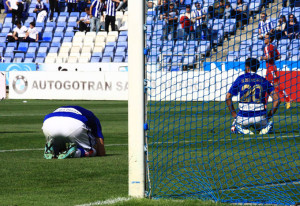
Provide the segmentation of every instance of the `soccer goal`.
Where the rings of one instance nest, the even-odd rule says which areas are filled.
[[[211,200],[216,202],[233,203],[276,204],[290,205],[300,202],[300,142],[298,106],[300,91],[300,50],[300,7],[296,1],[262,0],[196,0],[174,1],[170,0],[154,1],[129,2],[129,189],[129,195],[137,197]]]

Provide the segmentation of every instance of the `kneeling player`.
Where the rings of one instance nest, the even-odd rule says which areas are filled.
[[[264,78],[256,74],[260,64],[258,60],[253,58],[248,58],[245,63],[245,73],[237,78],[231,87],[226,96],[226,103],[230,111],[233,118],[235,118],[231,130],[233,133],[250,134],[254,134],[250,129],[250,127],[254,127],[255,130],[260,132],[260,134],[267,134],[272,130],[273,126],[272,122],[269,119],[274,115],[277,110],[280,103],[279,96],[274,90],[274,87]],[[267,115],[266,104],[265,99],[267,95],[265,94],[272,95],[273,101],[273,106],[272,111],[271,109]],[[234,107],[232,103],[232,97],[237,95],[240,94],[239,107],[239,111],[237,115]]]
[[[46,144],[44,154],[44,158],[49,159],[56,158],[60,159],[64,159],[70,157],[82,157],[105,156],[104,139],[100,122],[96,116],[90,111],[81,107],[77,106],[64,106],[57,109],[52,113],[45,116],[43,125],[42,129],[46,139]]]

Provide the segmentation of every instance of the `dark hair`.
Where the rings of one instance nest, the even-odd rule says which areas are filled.
[[[251,71],[256,72],[257,72],[258,68],[260,67],[260,63],[259,60],[258,60],[255,58],[247,58],[245,63],[246,67],[250,68]]]
[[[21,24],[21,23],[18,19],[16,22],[15,20],[15,25]]]
[[[273,42],[275,38],[274,33],[269,32],[265,35],[268,35],[271,43],[272,42]]]
[[[283,19],[283,22],[287,22],[286,19],[285,15],[282,15],[279,17]]]
[[[288,14],[289,18],[288,22],[290,22],[290,16],[294,17],[293,18],[294,23],[298,23],[297,19],[294,14],[289,14],[289,16]]]
[[[239,0],[241,1],[241,4],[245,3],[242,1],[244,0]]]
[[[35,22],[30,22],[30,26],[31,24],[34,28],[36,26]]]

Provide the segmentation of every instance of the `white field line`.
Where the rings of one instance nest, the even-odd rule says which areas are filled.
[[[105,200],[103,201],[99,201],[91,203],[84,204],[80,205],[75,205],[78,206],[89,206],[104,205],[110,205],[122,202],[128,201],[132,199],[133,198],[117,197],[119,198]]]
[[[248,138],[230,139],[225,139],[213,140],[209,139],[207,140],[203,140],[202,142],[222,142],[237,141],[254,140],[269,139],[271,140],[276,138],[278,137],[262,137],[258,138]],[[29,151],[35,151],[44,150],[44,148],[30,148],[28,149],[14,149],[4,150],[0,150],[0,153],[7,152],[12,152]],[[149,145],[169,144],[186,143],[195,143],[199,142],[199,143],[202,141],[179,141],[177,142],[162,142],[150,143]],[[108,144],[104,146],[106,147],[119,146],[128,146],[128,144]],[[300,136],[282,136],[279,138],[293,138],[300,137]]]

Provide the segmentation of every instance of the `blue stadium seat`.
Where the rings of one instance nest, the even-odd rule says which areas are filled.
[[[53,37],[52,43],[53,42],[60,42],[61,44],[62,40],[62,37]]]
[[[300,47],[300,40],[296,39],[295,39],[291,41],[289,48],[290,50],[295,49],[299,49]]]
[[[0,36],[0,37],[4,37],[5,40],[0,42],[5,42],[6,40],[6,36],[7,38],[8,33],[2,33],[1,31]]]
[[[4,55],[5,58],[9,57],[9,58],[13,59],[14,58],[14,54],[15,53],[6,51]]]
[[[23,53],[16,53],[15,56],[15,58],[19,57],[24,58],[25,56],[25,54]]]
[[[24,58],[20,57],[15,57],[13,60],[13,62],[18,63],[22,63]]]
[[[39,33],[43,33],[43,27],[37,26],[39,27],[35,27]]]
[[[126,62],[128,62],[128,56],[126,56],[125,61]]]
[[[34,58],[25,58],[23,62],[26,63],[30,63],[34,62]]]
[[[40,47],[38,50],[37,55],[35,56],[40,57],[46,57],[47,56],[48,48],[46,47]]]
[[[11,32],[11,28],[6,27],[4,28],[3,28],[1,32],[6,33],[7,33]]]
[[[104,52],[114,52],[115,50],[115,48],[110,46],[106,47],[105,46]]]
[[[92,56],[90,62],[100,62],[101,61],[101,57],[99,56]]]
[[[80,17],[81,18],[86,16],[86,12],[81,12]]]
[[[24,25],[25,27],[29,28],[30,26],[30,22],[25,22]]]
[[[24,23],[24,24],[34,22],[35,20],[35,18],[33,17],[29,17],[31,16],[27,17],[27,18]]]
[[[37,42],[30,42],[29,45],[29,47],[39,47],[39,43]]]
[[[111,47],[116,48],[117,43],[115,42],[107,42],[106,45],[106,47]]]
[[[277,48],[280,54],[280,55],[285,54],[285,56],[288,52],[288,46],[286,45],[282,45]]]
[[[126,52],[126,48],[124,47],[118,47],[117,46],[116,53],[121,52]],[[157,49],[155,48],[151,48],[151,50],[153,49]]]
[[[63,42],[72,42],[73,37],[64,37],[63,40]]]
[[[52,33],[53,32],[55,27],[50,26],[46,26],[44,32],[51,32]]]
[[[70,17],[69,16],[68,22],[77,22],[78,18],[74,16]]]
[[[224,32],[227,33],[229,33],[230,34],[235,32],[236,28],[236,19],[227,19],[225,22],[224,28]]]
[[[68,17],[66,16],[61,16],[61,15],[57,18],[57,22],[65,22],[66,24]],[[63,12],[62,11],[62,13],[63,13]]]
[[[70,17],[75,17],[79,18],[80,14],[79,12],[71,12],[70,15]]]
[[[37,14],[35,13],[28,13],[29,18],[30,17],[33,17],[35,20],[37,18]]]
[[[45,47],[49,48],[50,47],[50,43],[48,42],[42,42],[40,45],[40,47]]]
[[[74,32],[65,32],[64,36],[67,37],[74,37]]]
[[[110,57],[112,60],[114,56],[114,52],[104,52],[103,54],[103,58],[108,57]]]
[[[74,28],[69,26],[68,26],[66,30],[66,32],[74,32]]]
[[[25,53],[25,51],[26,53],[29,46],[29,43],[25,42],[20,42],[18,47],[18,51],[21,51]]]
[[[17,42],[8,42],[7,45],[7,47],[14,47],[15,50],[17,47]]]
[[[122,42],[127,41],[128,37],[126,36],[119,36],[118,41],[118,42]]]
[[[56,47],[60,48],[61,47],[61,43],[59,42],[52,42],[51,45],[51,47]]]
[[[66,22],[58,22],[56,26],[57,27],[61,27],[66,28]]]
[[[3,56],[5,57],[5,63],[9,63],[13,61],[12,60],[13,58],[7,56]]]
[[[260,10],[261,6],[261,0],[254,0],[253,2],[251,1],[248,8],[250,10],[248,11],[254,12],[258,12]]]
[[[69,17],[69,13],[67,12],[60,12],[59,18],[60,17]]]
[[[185,47],[182,45],[178,45],[180,46],[175,46],[173,50],[174,53],[179,54],[183,54],[185,51]]]
[[[5,52],[8,53],[13,53],[15,50],[15,48],[13,47],[7,47]]]
[[[128,36],[128,31],[120,31],[119,36]]]
[[[115,56],[123,57],[125,60],[126,52],[116,52],[114,56],[117,57]]]
[[[36,27],[43,27],[44,29],[45,25],[44,22],[36,22]]]
[[[148,59],[148,63],[155,64],[159,63],[158,62],[158,56],[154,56],[156,55],[152,56],[149,56]]]
[[[113,62],[119,63],[120,62],[124,62],[125,58],[126,57],[119,56],[115,56],[113,60]]]
[[[3,24],[3,28],[11,28],[12,30],[12,23],[10,21],[9,23],[5,23]]]
[[[5,48],[4,47],[0,47],[0,54],[2,57],[5,51]]]
[[[43,37],[42,41],[49,42],[53,41],[52,40],[52,33],[50,32],[45,32],[43,33]]]
[[[31,53],[27,52],[25,56],[25,58],[35,58],[36,57],[36,53],[34,52]]]
[[[77,22],[68,22],[68,27],[77,27]]]
[[[103,57],[103,53],[101,52],[93,52],[92,55],[92,57],[98,57],[102,58]]]
[[[111,62],[111,57],[103,57],[101,62],[107,62],[107,63]]]
[[[2,47],[6,48],[6,43],[4,42],[0,42],[0,47]]]
[[[46,27],[54,27],[55,28],[56,27],[56,23],[54,21],[52,22],[48,22],[46,23]]]
[[[50,47],[49,52],[50,53],[58,53],[59,49],[59,47]]]
[[[45,58],[43,57],[37,57],[35,60],[36,63],[44,63]]]
[[[171,60],[173,64],[174,63],[177,64],[182,63],[183,57],[184,56],[178,55],[173,55]]]
[[[127,50],[128,46],[128,43],[126,42],[118,42],[117,47],[125,47]],[[160,43],[159,47],[161,45]],[[154,48],[154,45],[153,46]]]

